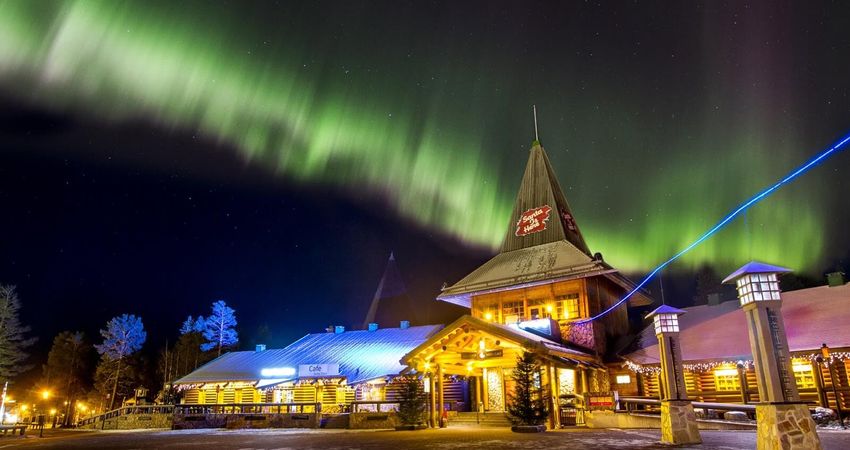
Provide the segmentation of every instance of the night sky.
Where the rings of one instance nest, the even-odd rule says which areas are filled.
[[[433,301],[443,282],[454,282],[492,255],[503,237],[533,135],[531,104],[538,107],[540,135],[590,248],[626,272],[639,277],[698,236],[731,209],[850,131],[850,6],[843,2],[662,2],[443,2],[98,2],[0,1],[0,282],[18,285],[25,316],[45,347],[59,330],[82,329],[91,336],[112,316],[126,312],[142,315],[152,347],[164,344],[187,314],[207,314],[211,301],[223,298],[236,309],[244,346],[261,339],[272,347],[332,324],[360,324],[391,250],[422,312],[417,322],[442,321],[460,311]],[[723,275],[752,258],[783,265],[815,278],[849,262],[850,152],[842,152],[760,204],[668,270],[668,276],[692,281],[694,270],[707,263]],[[692,282],[668,292],[681,305],[692,295]],[[264,323],[272,334],[254,337]]]

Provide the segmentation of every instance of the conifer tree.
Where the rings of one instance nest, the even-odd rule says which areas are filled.
[[[217,349],[217,355],[220,356],[223,348],[235,345],[238,341],[238,335],[235,329],[237,322],[234,310],[226,305],[225,300],[220,300],[213,303],[212,308],[212,314],[206,318],[203,336],[206,342],[201,345],[201,349],[205,351],[213,349]]]
[[[30,367],[22,365],[28,356],[26,349],[32,345],[36,339],[25,337],[30,330],[29,326],[24,326],[20,321],[21,304],[14,286],[0,285],[0,384],[16,376]]]
[[[418,376],[414,375],[403,375],[395,379],[394,382],[400,385],[398,417],[404,425],[417,425],[423,422],[426,405],[424,388],[422,382]]]
[[[548,398],[540,380],[540,365],[534,353],[527,351],[517,357],[517,363],[513,373],[513,377],[515,384],[514,392],[509,396],[510,400],[508,407],[508,412],[514,422],[523,425],[540,425],[546,422],[548,414],[547,402]]]
[[[91,344],[87,343],[82,332],[63,331],[54,338],[53,343],[48,355],[47,364],[43,367],[45,380],[45,385],[53,385],[60,389],[65,401],[66,408],[64,421],[64,425],[69,425],[72,419],[71,408],[77,398],[83,394],[85,387],[85,373],[92,350]]]
[[[146,339],[146,334],[141,319],[133,315],[125,314],[114,318],[107,322],[107,328],[100,331],[104,339],[103,343],[95,346],[103,358],[101,366],[110,369],[107,371],[113,374],[113,385],[109,409],[113,409],[119,383],[121,379],[122,364],[124,359],[141,348]]]

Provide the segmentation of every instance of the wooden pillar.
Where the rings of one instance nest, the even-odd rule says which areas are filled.
[[[483,369],[482,370],[482,375],[477,377],[476,382],[476,393],[477,391],[476,399],[477,403],[475,407],[475,411],[482,412],[484,411],[485,404],[484,401],[484,385],[483,387],[484,382]]]
[[[550,417],[551,429],[556,429],[560,428],[560,424],[559,403],[560,405],[558,389],[559,390],[557,371],[553,364],[549,363],[548,366],[548,375],[550,387]]]
[[[821,363],[817,361],[812,361],[812,365],[814,372],[814,380],[818,397],[818,402],[821,407],[828,408],[829,406],[827,394],[824,388],[824,381],[822,368]]]
[[[483,390],[482,400],[484,404],[484,411],[489,410],[489,378],[487,377],[487,373],[490,369],[486,368],[482,368],[482,392]]]
[[[436,410],[436,390],[435,375],[433,371],[432,371],[429,377],[430,402],[429,407],[430,426],[433,428],[437,427]]]
[[[316,403],[318,403],[317,413],[322,411],[322,407],[323,397],[324,385],[323,383],[320,379],[317,383],[315,391],[316,393]]]
[[[587,379],[586,368],[583,368],[579,370],[580,374],[581,388],[581,393],[584,394],[588,392],[589,388]]]
[[[439,385],[438,398],[438,410],[437,408],[438,416],[438,422],[440,422],[441,427],[447,425],[441,421],[444,413],[444,378],[443,369],[442,365],[438,365],[437,369],[438,375],[437,377]]]

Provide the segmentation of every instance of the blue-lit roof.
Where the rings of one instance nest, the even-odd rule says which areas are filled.
[[[428,325],[405,328],[389,328],[372,331],[361,330],[338,333],[320,333],[308,334],[285,348],[260,351],[250,351],[230,352],[210,362],[178,380],[174,384],[195,384],[209,382],[248,381],[262,381],[261,371],[265,368],[291,367],[297,369],[299,365],[312,364],[339,364],[340,376],[346,377],[349,384],[400,373],[405,367],[399,362],[402,357],[444,326]]]

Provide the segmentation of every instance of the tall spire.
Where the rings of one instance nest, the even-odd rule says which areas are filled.
[[[538,131],[537,116],[536,105],[533,105],[534,130],[535,134],[535,138],[532,145],[539,145],[539,136]]]
[[[589,257],[593,257],[580,231],[564,194],[559,184],[546,152],[536,139],[530,150],[529,158],[516,200],[509,228],[501,250],[507,252],[557,241],[565,240]]]
[[[413,320],[413,309],[411,300],[407,294],[407,290],[396,264],[394,253],[390,253],[384,272],[377,287],[362,326],[365,330],[369,323],[378,322],[382,326],[397,325],[399,320]]]

